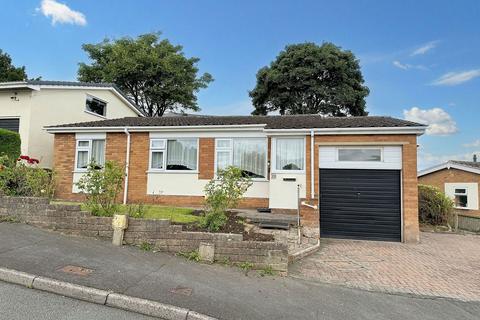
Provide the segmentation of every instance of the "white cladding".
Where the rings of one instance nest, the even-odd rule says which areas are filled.
[[[402,146],[374,146],[368,145],[363,148],[378,148],[381,149],[382,158],[381,161],[338,161],[338,150],[342,148],[362,148],[361,146],[352,146],[352,147],[341,145],[343,146],[320,146],[319,151],[319,168],[346,169],[395,169],[399,170],[402,169]]]

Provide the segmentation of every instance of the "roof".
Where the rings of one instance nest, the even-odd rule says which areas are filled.
[[[104,89],[111,90],[120,96],[121,99],[125,102],[139,115],[144,116],[144,114],[140,107],[133,102],[118,86],[112,83],[81,82],[75,81],[58,81],[36,80],[26,80],[28,81],[8,82],[0,82],[0,89],[23,89],[38,90],[42,87],[46,87],[77,88],[100,88]]]
[[[389,117],[375,116],[353,117],[326,117],[319,115],[286,115],[282,116],[197,116],[193,117],[183,116],[162,117],[148,118],[130,117],[89,122],[66,124],[48,127],[47,131],[60,131],[53,129],[69,128],[73,130],[76,128],[101,128],[106,129],[130,127],[131,128],[146,129],[154,127],[167,129],[183,127],[183,128],[204,127],[238,127],[242,128],[251,127],[260,127],[265,130],[306,130],[315,129],[319,130],[326,129],[370,129],[374,128],[379,130],[386,129],[394,129],[399,130],[406,129],[419,130],[418,134],[422,134],[425,130],[427,126],[420,124],[404,120]]]
[[[451,168],[469,172],[473,173],[480,174],[480,162],[466,161],[453,160],[449,160],[449,161],[436,166],[431,167],[421,171],[419,171],[418,176],[419,177],[433,173],[442,170],[447,169],[451,169]]]

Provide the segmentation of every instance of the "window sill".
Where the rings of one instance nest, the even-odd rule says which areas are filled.
[[[186,170],[153,170],[151,169],[146,171],[147,174],[175,174],[179,173],[184,174],[197,174],[200,172],[197,170],[190,170],[192,171]]]
[[[76,169],[71,172],[73,173],[86,173],[87,171],[87,169],[84,170],[80,169]]]
[[[454,209],[463,210],[479,210],[477,209],[469,208],[465,207],[454,207]]]
[[[304,170],[273,170],[272,169],[271,174],[304,174],[307,172]]]
[[[96,113],[86,110],[84,110],[85,113],[98,117],[103,119],[107,119],[107,117],[102,115],[100,115]]]

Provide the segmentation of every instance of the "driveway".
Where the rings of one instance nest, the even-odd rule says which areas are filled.
[[[421,233],[421,244],[409,244],[369,241],[321,239],[321,249],[317,253],[291,266],[290,274],[295,277],[327,283],[343,285],[349,287],[381,292],[409,294],[434,297],[445,297],[468,301],[480,301],[480,236],[433,233]]]

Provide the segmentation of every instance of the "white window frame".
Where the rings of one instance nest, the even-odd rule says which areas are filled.
[[[459,207],[455,206],[454,209],[465,210],[479,210],[479,184],[475,182],[445,182],[444,185],[444,191],[447,196],[455,202],[455,195],[467,195],[467,207]],[[455,189],[465,189],[466,194],[460,194],[455,192]]]
[[[84,111],[89,114],[102,118],[107,119],[107,110],[108,102],[104,100],[89,94],[86,95],[85,105],[85,109]],[[87,102],[88,98],[91,98],[99,101],[103,103],[105,103],[104,111],[104,115],[101,115],[92,111],[88,110],[87,106]]]
[[[453,194],[454,208],[458,209],[467,210],[469,209],[469,188],[465,186],[460,186],[462,187],[454,187],[453,190],[454,190]],[[458,196],[466,196],[467,198],[466,206],[464,207],[455,206],[455,197]],[[458,193],[454,191],[457,189],[464,189],[465,191],[465,193]]]
[[[106,149],[106,139],[85,139],[81,138],[76,140],[75,160],[75,164],[74,171],[77,172],[85,172],[89,169],[87,168],[78,168],[78,155],[79,151],[87,151],[87,159],[89,160],[89,164],[91,162],[92,144],[93,141],[104,141],[104,154],[106,157],[105,153]],[[80,142],[88,142],[88,146],[80,146]],[[103,160],[106,161],[106,159]]]
[[[265,144],[265,155],[266,153],[265,162],[265,178],[252,178],[252,181],[268,181],[268,138],[264,137],[235,137],[233,138],[215,138],[214,173],[215,176],[217,176],[217,151],[226,151],[230,152],[230,165],[233,165],[233,160],[234,140],[255,140],[264,139],[266,143]],[[230,141],[230,147],[218,147],[218,141]]]
[[[199,138],[191,137],[185,137],[177,138],[171,137],[169,138],[151,138],[149,148],[149,167],[148,172],[155,173],[187,173],[195,174],[199,172]],[[167,162],[168,150],[168,140],[196,140],[197,149],[196,162],[196,170],[168,170],[166,160]],[[163,169],[152,168],[152,158],[153,160],[152,153],[155,152],[163,152]],[[153,147],[153,141],[163,141],[164,145],[163,147]]]
[[[305,136],[288,136],[284,137],[272,138],[271,143],[272,143],[271,150],[271,173],[288,174],[294,174],[298,173],[301,174],[306,172],[306,140]],[[304,153],[303,169],[301,170],[290,170],[276,169],[276,161],[277,157],[276,154],[277,144],[277,140],[281,140],[282,139],[303,139]]]
[[[337,162],[346,163],[377,163],[384,162],[384,149],[383,147],[373,146],[346,146],[344,147],[337,147],[336,150],[336,160]],[[378,161],[370,161],[350,160],[340,160],[339,156],[340,150],[352,150],[350,149],[364,150],[362,149],[373,150],[380,150],[380,160]]]

